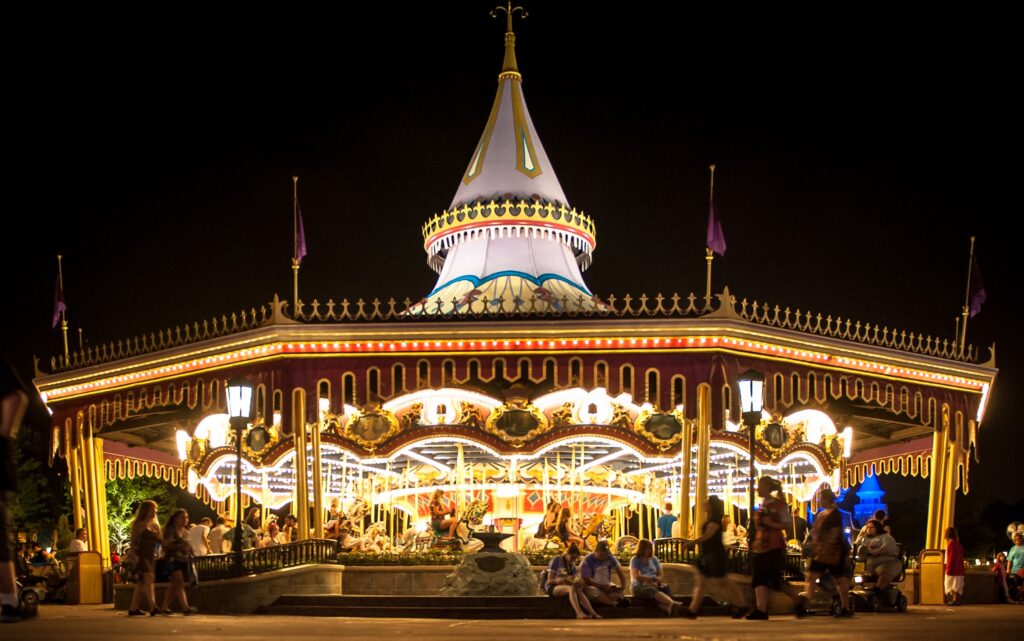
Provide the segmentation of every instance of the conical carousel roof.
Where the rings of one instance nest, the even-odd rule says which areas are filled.
[[[571,209],[532,122],[522,91],[522,78],[515,59],[515,39],[510,20],[505,39],[505,59],[491,113],[449,209],[426,223],[423,230],[429,264],[440,274],[435,288],[409,311],[414,314],[482,313],[534,313],[596,311],[604,305],[587,289],[580,271],[589,266],[596,240],[593,222],[581,212]]]

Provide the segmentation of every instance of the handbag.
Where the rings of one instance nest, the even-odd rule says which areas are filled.
[[[138,556],[133,550],[129,550],[119,565],[119,572],[123,582],[137,583],[139,579],[139,570],[138,572],[139,560]]]

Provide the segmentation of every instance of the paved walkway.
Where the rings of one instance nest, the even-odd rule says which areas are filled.
[[[825,639],[954,641],[1006,641],[1024,638],[1024,606],[1002,605],[951,607],[912,606],[907,613],[858,614],[852,619],[838,620],[819,616],[801,620],[781,615],[767,622],[736,621],[722,617],[709,617],[691,621],[683,619],[641,619],[610,621],[446,621],[415,619],[377,619],[201,615],[193,617],[129,617],[106,606],[65,606],[51,605],[42,607],[38,619],[0,626],[0,637],[5,641],[109,641],[113,639],[144,639],[148,641],[225,641],[263,639],[302,641],[372,639],[376,641],[391,639],[458,641],[516,641],[546,639],[598,641],[605,639],[676,639],[686,641],[796,641]]]

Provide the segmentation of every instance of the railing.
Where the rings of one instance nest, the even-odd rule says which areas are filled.
[[[243,552],[243,566],[245,574],[257,574],[285,568],[318,563],[334,564],[339,550],[335,540],[311,539],[307,540],[261,548],[250,549]],[[231,552],[226,554],[209,555],[196,558],[196,568],[199,580],[204,581],[231,578],[236,576],[235,557]]]
[[[673,539],[658,539],[654,541],[655,555],[661,562],[692,564],[696,564],[699,554],[695,547],[682,548],[687,541],[683,539],[671,538]],[[750,574],[750,556],[748,550],[734,547],[726,547],[727,559],[727,568],[730,573],[745,574]],[[796,553],[787,553],[785,558],[784,575],[788,578],[800,580],[804,578],[802,554]]]
[[[105,363],[236,333],[268,325],[298,321],[308,323],[323,322],[327,323],[501,319],[602,318],[669,318],[698,317],[711,314],[716,318],[744,320],[762,325],[964,362],[978,362],[982,352],[973,346],[960,347],[957,341],[932,337],[867,323],[735,298],[727,289],[716,296],[717,306],[691,293],[685,298],[677,294],[667,297],[663,295],[598,299],[556,299],[557,304],[533,298],[503,300],[496,308],[492,301],[476,300],[467,303],[459,300],[426,299],[397,301],[393,298],[351,301],[347,299],[305,302],[300,300],[297,307],[276,297],[270,304],[231,315],[93,347],[51,359],[51,372],[61,372]]]

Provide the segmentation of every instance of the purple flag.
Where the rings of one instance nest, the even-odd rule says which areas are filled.
[[[980,312],[983,304],[986,300],[986,293],[979,268],[977,263],[976,256],[972,256],[972,266],[969,284],[970,297],[969,300],[969,316],[972,318]]]
[[[724,256],[726,249],[726,243],[720,222],[715,214],[713,202],[709,205],[709,215],[707,229],[707,234],[706,247],[721,256]]]
[[[301,265],[302,260],[307,254],[306,242],[305,238],[303,220],[301,210],[301,205],[297,203],[297,232],[295,246],[295,255],[297,262]]]
[[[56,328],[59,321],[61,312],[66,311],[66,307],[61,279],[58,275],[55,290],[52,325],[52,328]]]

